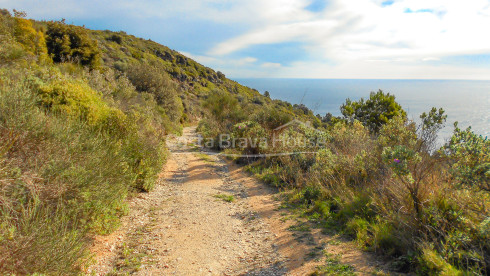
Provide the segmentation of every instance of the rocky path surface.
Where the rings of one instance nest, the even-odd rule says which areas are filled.
[[[99,275],[135,274],[140,275],[308,275],[319,265],[325,264],[323,251],[344,252],[341,258],[358,274],[371,274],[375,269],[374,260],[369,256],[359,251],[351,244],[343,242],[328,242],[336,238],[326,236],[317,231],[309,232],[305,240],[298,238],[298,234],[291,231],[297,222],[284,220],[284,211],[278,209],[280,203],[273,199],[274,191],[244,173],[241,168],[216,156],[202,153],[193,144],[197,138],[194,128],[185,128],[182,138],[171,138],[168,144],[171,154],[156,186],[152,192],[139,195],[131,200],[129,215],[125,217],[119,230],[109,236],[96,237],[93,248],[96,263],[87,269],[88,273]]]

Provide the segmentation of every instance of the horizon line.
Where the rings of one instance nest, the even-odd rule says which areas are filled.
[[[286,79],[309,80],[405,80],[428,81],[490,81],[490,79],[446,79],[436,78],[432,79],[428,78],[311,78],[289,77],[236,77],[238,78],[232,77],[227,77],[229,76],[226,77],[232,80],[249,79]]]

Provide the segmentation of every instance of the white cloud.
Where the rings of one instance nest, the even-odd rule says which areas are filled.
[[[218,58],[210,56],[202,55],[196,55],[186,52],[180,51],[180,53],[195,60],[196,61],[207,66],[211,66],[218,70],[224,70],[221,68],[238,68],[252,65],[259,60],[253,57],[246,57],[242,58],[234,59],[227,58],[227,59]]]
[[[266,62],[262,64],[261,63],[261,67],[268,68],[280,68],[282,65],[279,63]]]
[[[439,61],[440,59],[441,58],[431,57],[425,57],[427,58],[423,58],[422,61]]]
[[[243,63],[244,64],[249,63],[253,63],[257,61],[257,58],[251,57],[246,57],[244,58],[239,60],[239,62]]]
[[[263,27],[248,33],[229,40],[219,44],[209,52],[212,55],[226,55],[253,45],[262,44],[269,44],[293,41],[307,41],[312,39],[311,34],[327,34],[335,29],[336,22],[329,20],[320,20],[322,21],[308,22],[299,22],[273,25],[265,27]]]
[[[322,57],[341,60],[345,59],[350,60],[362,58],[369,58],[391,56],[409,56],[413,57],[481,53],[490,51],[490,37],[485,35],[487,26],[490,26],[490,17],[484,14],[489,10],[488,1],[481,1],[477,0],[466,2],[456,0],[434,1],[403,0],[386,7],[364,0],[353,0],[347,1],[337,0],[319,16],[311,13],[295,19],[287,20],[279,14],[277,19],[244,34],[220,43],[208,53],[212,55],[226,55],[253,45],[298,41],[305,42]],[[432,10],[435,12],[419,12],[405,13],[407,9],[414,11],[425,10]],[[303,12],[301,5],[290,5],[297,9],[298,13]]]
[[[352,61],[333,66],[320,62],[296,62],[288,66],[283,66],[281,72],[276,72],[276,76],[291,78],[327,78],[366,79],[467,79],[487,79],[490,73],[490,69],[486,68],[478,68],[466,66],[444,66],[430,65],[423,63],[399,63],[380,61]]]
[[[195,55],[191,53],[183,51],[180,51],[180,53],[199,62],[204,64],[209,63],[215,63],[213,64],[219,63],[224,64],[243,65],[252,64],[259,60],[258,59],[254,57],[247,57],[236,59],[226,59],[226,60],[210,56],[204,55]]]
[[[456,0],[400,0],[389,6],[383,7],[378,1],[358,0],[335,0],[321,14],[305,13],[302,5],[303,1],[296,1],[296,5],[290,2],[290,9],[283,8],[284,14],[276,13],[277,17],[246,33],[219,43],[208,53],[213,56],[225,56],[254,45],[290,42],[301,42],[310,55],[317,57],[319,62],[300,62],[292,64],[280,72],[281,76],[349,77],[398,78],[490,78],[490,69],[458,66],[430,66],[425,63],[431,61],[435,62],[447,56],[481,54],[490,54],[490,38],[487,34],[487,28],[490,24],[490,2],[483,0],[460,1]],[[283,15],[295,8],[300,16],[288,18]]]
[[[194,55],[194,54],[182,51],[180,51],[181,54],[194,60],[200,63],[205,64],[213,63],[217,62],[218,59],[214,57],[199,55]]]
[[[211,49],[202,49],[199,54],[183,53],[204,64],[237,76],[262,76],[266,75],[284,77],[338,77],[361,78],[369,77],[382,78],[404,78],[429,76],[435,78],[490,78],[490,70],[482,67],[434,65],[448,56],[482,54],[490,54],[490,37],[487,30],[490,25],[490,0],[397,0],[391,5],[382,7],[382,0],[330,0],[323,11],[312,12],[305,9],[312,0],[254,0],[242,1],[220,0],[164,0],[154,1],[110,0],[106,1],[46,0],[0,0],[1,6],[26,10],[30,16],[47,19],[65,17],[69,23],[72,18],[107,19],[118,17],[132,18],[136,23],[140,19],[150,19],[157,24],[169,26],[177,30],[185,21],[210,22],[223,25],[239,25],[243,33],[225,35],[223,41],[213,41]],[[295,42],[315,61],[298,60],[294,63],[276,60],[277,64],[250,56],[264,56],[264,53],[240,55],[240,51],[255,45],[282,43]],[[202,32],[213,32],[213,29],[203,29]],[[153,39],[166,44],[165,40]]]

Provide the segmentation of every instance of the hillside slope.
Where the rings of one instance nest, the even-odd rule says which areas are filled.
[[[380,90],[359,101],[347,100],[340,108],[343,117],[316,116],[307,107],[269,98],[253,89],[243,86],[165,46],[120,32],[95,31],[61,22],[42,22],[26,19],[23,12],[0,10],[0,274],[77,274],[91,261],[86,249],[93,235],[110,233],[118,228],[121,217],[128,213],[127,198],[151,190],[169,154],[165,142],[167,134],[181,134],[184,125],[196,123],[205,143],[214,141],[222,134],[242,142],[235,147],[210,142],[209,148],[236,157],[236,161],[248,164],[248,170],[266,183],[284,190],[284,205],[297,210],[302,218],[312,221],[327,231],[339,232],[356,241],[359,247],[384,255],[394,270],[429,275],[489,275],[490,265],[490,140],[455,126],[452,139],[440,149],[436,147],[437,134],[447,120],[444,110],[434,108],[420,115],[420,123],[409,120],[394,96]],[[323,267],[323,273],[328,275],[329,267]],[[297,119],[283,128],[278,127]]]
[[[94,31],[60,22],[42,22],[26,19],[23,12],[0,10],[0,259],[0,271],[4,273],[27,274],[36,272],[49,273],[76,273],[89,260],[86,248],[92,235],[109,233],[118,227],[120,217],[127,213],[126,198],[138,192],[151,190],[166,159],[165,134],[182,132],[182,126],[210,116],[214,113],[237,122],[262,109],[280,110],[292,117],[296,111],[290,104],[272,100],[227,78],[223,74],[206,67],[162,45],[119,32]],[[209,133],[219,131],[221,126],[215,119],[207,121]],[[231,108],[235,114],[228,115]]]

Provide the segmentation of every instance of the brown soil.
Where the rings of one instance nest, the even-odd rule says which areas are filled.
[[[314,227],[307,232],[290,231],[288,227],[302,222],[297,219],[284,220],[289,211],[279,209],[280,202],[274,199],[277,191],[256,180],[240,167],[215,155],[203,154],[190,143],[183,145],[177,143],[179,139],[169,139],[169,148],[172,153],[154,190],[150,193],[140,194],[129,201],[130,209],[128,216],[124,217],[120,229],[111,235],[95,238],[93,248],[95,264],[87,269],[88,273],[99,275],[113,274],[168,275],[307,275],[315,270],[317,266],[325,263],[325,255],[323,251],[339,255],[342,263],[351,265],[358,275],[372,274],[377,270],[378,264],[372,256],[357,249],[355,245],[333,236],[322,234],[321,230]],[[183,137],[188,141],[198,139],[194,128],[185,128]],[[226,200],[226,196],[233,196],[231,203]]]

